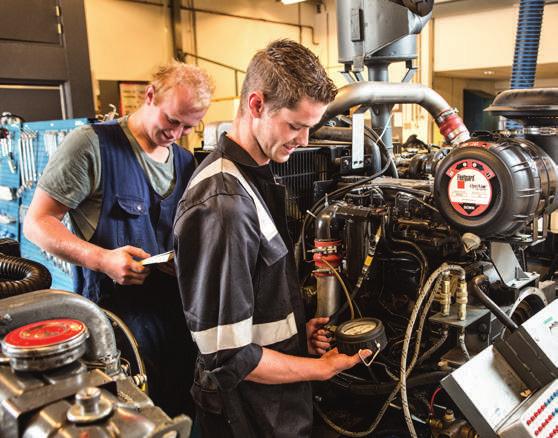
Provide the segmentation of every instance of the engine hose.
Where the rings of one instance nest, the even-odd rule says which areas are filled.
[[[19,257],[10,256],[0,253],[0,298],[6,298],[37,290],[46,289],[50,288],[52,281],[51,275],[47,268],[39,263]]]
[[[510,87],[512,89],[520,89],[531,88],[534,86],[540,38],[545,0],[520,0],[515,46],[514,57]],[[512,120],[507,120],[506,125],[508,129],[515,129],[521,127],[518,123]]]
[[[410,433],[411,437],[417,438],[417,434],[415,430],[408,403],[407,390],[407,356],[412,336],[413,328],[420,309],[424,300],[431,290],[435,280],[444,272],[450,270],[458,271],[463,278],[465,278],[465,272],[462,267],[455,265],[449,265],[444,263],[432,273],[419,293],[411,314],[405,335],[401,356],[400,378],[401,394],[401,402],[405,420]],[[435,294],[431,294],[429,302],[432,302]]]
[[[401,255],[408,255],[415,259],[418,263],[420,267],[421,271],[419,282],[420,287],[422,287],[425,277],[427,272],[428,266],[426,259],[423,253],[419,248],[419,253],[415,253],[408,251],[400,250],[396,250],[391,247],[390,244],[393,240],[390,236],[392,235],[387,232],[386,221],[384,216],[381,225],[383,234],[385,238],[384,243],[387,248],[392,254]]]
[[[355,395],[383,395],[388,394],[396,387],[398,382],[389,382],[377,384],[347,382],[335,375],[330,381],[333,384]],[[407,381],[407,388],[409,389],[421,386],[436,384],[438,384],[441,379],[447,376],[450,371],[435,371],[411,377]]]
[[[430,347],[430,349],[425,352],[418,360],[419,365],[431,357],[446,341],[448,337],[448,330],[447,329],[443,330],[442,335],[438,341]]]
[[[491,311],[502,324],[512,332],[518,329],[518,325],[481,289],[480,285],[488,281],[488,278],[484,275],[481,274],[474,277],[472,281],[474,295],[482,302],[482,304],[486,307]]]
[[[387,125],[379,136],[376,131],[366,126],[365,127],[365,132],[370,136],[374,137],[374,139],[381,148],[381,154],[390,164],[390,169],[391,175],[395,178],[399,178],[397,167],[395,163],[393,154],[392,150],[388,149],[386,145],[382,139],[383,134],[387,126]],[[390,124],[391,117],[388,122]]]
[[[388,161],[381,170],[373,175],[365,178],[362,180],[337,189],[330,193],[329,193],[316,202],[309,211],[312,214],[306,214],[303,221],[300,234],[296,244],[295,249],[297,268],[300,268],[299,260],[307,261],[306,258],[306,252],[305,231],[311,218],[316,216],[319,207],[326,202],[326,198],[330,201],[343,194],[357,187],[367,183],[380,176],[389,168],[390,163]]]
[[[339,426],[332,421],[316,406],[316,409],[326,424],[335,431],[345,436],[356,438],[366,437],[373,433],[382,419],[390,404],[402,387],[402,385],[406,385],[406,378],[412,371],[417,362],[424,324],[427,315],[435,296],[432,293],[421,315],[415,343],[415,350],[413,356],[409,365],[405,372],[403,381],[398,381],[393,389],[388,396],[369,428],[363,431],[356,432],[347,430]],[[421,290],[419,296],[426,291],[427,293],[432,284],[431,284],[441,271],[455,267],[451,265],[444,264],[432,274],[426,284]]]
[[[416,252],[421,262],[421,266],[423,267],[423,272],[424,276],[428,271],[428,261],[424,253],[417,244],[412,241],[394,238],[391,232],[386,234],[386,237],[389,242],[402,245],[406,245],[412,247]],[[422,287],[422,278],[421,280],[420,287]]]

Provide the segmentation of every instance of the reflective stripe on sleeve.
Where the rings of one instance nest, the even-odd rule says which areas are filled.
[[[225,173],[234,176],[240,183],[247,192],[255,204],[258,220],[261,232],[268,242],[272,240],[278,233],[276,227],[264,206],[235,164],[230,160],[219,158],[200,171],[190,182],[187,190],[194,187],[202,181],[219,173]]]
[[[240,348],[249,344],[254,343],[263,346],[271,345],[288,339],[297,334],[297,329],[294,314],[292,312],[284,319],[268,323],[256,324],[252,324],[252,317],[233,324],[220,325],[206,330],[195,332],[191,332],[193,338],[202,354],[212,354],[222,350]]]

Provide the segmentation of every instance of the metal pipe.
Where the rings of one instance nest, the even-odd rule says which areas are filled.
[[[320,241],[325,240],[336,240],[339,238],[336,236],[332,236],[331,230],[332,222],[341,220],[337,218],[336,219],[335,214],[339,205],[333,204],[322,209],[316,218],[315,223],[315,239]]]
[[[53,289],[48,289],[28,293],[0,300],[0,335],[3,336],[14,329],[35,321],[43,319],[64,318],[74,318],[83,322],[87,327],[90,334],[84,359],[102,363],[107,374],[112,375],[119,373],[120,369],[119,353],[117,349],[114,333],[108,318],[96,304],[77,294]]]
[[[338,280],[332,275],[316,276],[316,291],[317,305],[315,317],[328,317],[334,314],[341,306],[341,290]]]
[[[464,278],[459,280],[458,287],[456,293],[456,302],[458,309],[458,320],[463,321],[466,319],[467,313],[468,294],[466,282]]]
[[[317,302],[316,317],[327,316],[333,315],[339,308],[341,304],[341,289],[339,281],[335,278],[333,273],[315,272],[317,292]],[[340,220],[334,216],[337,210],[337,205],[333,204],[325,207],[318,215],[315,220],[316,250],[320,247],[331,245],[336,246],[339,242],[336,237],[331,234],[332,223]],[[322,259],[329,259],[334,270],[338,266],[341,260],[340,256],[336,253],[326,254],[317,253],[314,257],[315,264],[317,269],[321,269],[323,265]]]
[[[430,113],[439,127],[440,131],[447,141],[453,144],[460,143],[470,138],[469,132],[460,117],[456,115],[456,110],[449,105],[442,96],[430,88],[420,84],[377,82],[358,82],[342,87],[339,91],[336,98],[328,107],[322,119],[321,124],[338,115],[347,113],[351,107],[364,104],[368,105],[406,103],[414,103],[420,105]]]
[[[393,148],[391,122],[391,111],[394,105],[390,104],[386,104],[376,105],[370,108],[371,124],[372,128],[377,132],[378,136],[382,136],[383,141],[390,153]],[[387,62],[370,65],[368,67],[368,75],[369,81],[388,82],[388,71],[389,63]]]

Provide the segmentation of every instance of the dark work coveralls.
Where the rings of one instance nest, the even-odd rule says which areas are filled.
[[[106,274],[78,267],[74,273],[75,291],[119,316],[128,326],[138,341],[142,358],[147,369],[149,394],[155,403],[171,416],[184,412],[193,415],[193,405],[187,392],[192,382],[195,348],[188,335],[176,279],[153,268],[142,286],[117,286]],[[164,199],[154,191],[137,159],[125,134],[116,121],[92,126],[99,138],[101,157],[101,185],[103,196],[99,222],[90,242],[106,249],[113,249],[127,245],[138,247],[153,255],[172,250],[172,226],[177,204],[193,172],[195,165],[193,155],[173,143],[174,168],[176,184],[172,193]],[[124,357],[130,353],[122,351]]]
[[[178,279],[188,326],[200,352],[192,393],[197,407],[196,416],[203,438],[224,437],[246,438],[253,437],[296,438],[310,437],[312,422],[312,403],[310,382],[282,384],[261,384],[246,380],[246,376],[259,364],[264,347],[286,354],[300,356],[307,355],[305,316],[285,213],[285,187],[275,183],[269,165],[259,166],[243,148],[223,134],[217,148],[198,167],[179,205],[174,229]]]

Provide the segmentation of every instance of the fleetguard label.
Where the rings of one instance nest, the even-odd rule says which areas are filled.
[[[489,206],[492,198],[492,186],[490,181],[495,175],[493,171],[483,162],[476,160],[462,160],[453,164],[446,173],[450,178],[448,189],[448,194],[451,205],[457,212],[465,216],[472,217],[478,216],[485,212]]]

